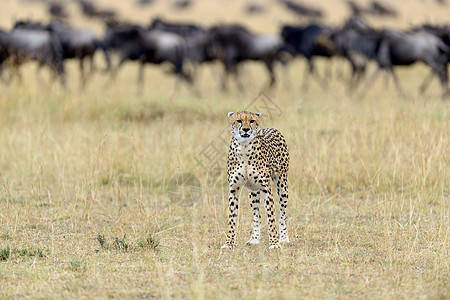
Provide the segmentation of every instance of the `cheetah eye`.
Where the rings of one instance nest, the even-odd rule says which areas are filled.
[[[242,120],[237,120],[236,122],[240,124],[242,124]]]
[[[255,121],[256,120],[250,120],[250,124],[253,124]]]

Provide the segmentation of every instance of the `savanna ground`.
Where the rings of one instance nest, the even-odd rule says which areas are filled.
[[[399,98],[391,82],[379,78],[365,98],[350,97],[346,91],[347,65],[338,59],[333,63],[327,89],[312,81],[307,93],[300,88],[305,63],[298,59],[290,65],[286,74],[279,66],[277,73],[281,79],[290,78],[290,84],[279,83],[274,90],[259,94],[268,78],[260,65],[250,63],[244,70],[245,93],[238,93],[231,84],[229,93],[219,91],[219,66],[203,66],[198,83],[200,98],[183,84],[176,86],[176,80],[157,68],[146,68],[146,84],[141,94],[136,93],[137,65],[126,65],[115,83],[96,73],[84,91],[78,91],[77,65],[69,63],[69,91],[64,91],[43,72],[41,82],[35,79],[35,65],[23,68],[24,81],[0,86],[0,297],[5,298],[214,298],[362,298],[373,299],[448,298],[450,289],[449,214],[450,164],[449,160],[450,104],[440,99],[440,89],[436,79],[424,97],[417,94],[417,87],[429,70],[419,65],[398,71],[407,95],[405,99]],[[229,138],[227,112],[245,109],[260,110],[265,115],[264,124],[281,130],[286,137],[291,153],[289,218],[290,244],[277,251],[268,250],[267,226],[264,212],[262,243],[255,247],[244,246],[251,229],[251,215],[246,192],[241,193],[236,250],[221,251],[226,235],[227,195],[225,164]],[[410,14],[395,21],[402,27],[415,15],[418,22],[425,20],[419,5],[428,5],[425,13],[442,17],[442,8],[431,2],[415,1],[409,6]],[[264,24],[267,32],[276,31],[281,11],[274,8],[271,14],[244,19],[248,24]],[[22,2],[5,1],[10,14],[40,16],[32,3],[24,10]],[[174,13],[173,18],[209,20],[212,16],[195,6],[190,13]],[[319,71],[324,73],[330,63],[319,60]],[[146,23],[145,11],[140,10],[137,15]],[[153,8],[168,10],[160,1]],[[341,14],[346,7],[334,5]],[[328,10],[331,19],[340,19]],[[330,10],[325,1],[317,2]],[[231,13],[238,6],[226,7]]]

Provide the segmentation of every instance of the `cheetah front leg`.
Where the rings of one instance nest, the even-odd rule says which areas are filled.
[[[253,228],[250,240],[245,244],[249,245],[254,245],[259,244],[260,240],[261,224],[260,205],[260,191],[249,191],[249,198],[253,216]]]
[[[271,190],[270,181],[266,179],[266,184],[264,188],[262,190],[264,201],[264,203],[267,215],[268,220],[269,240],[269,249],[275,249],[280,248],[280,245],[278,241],[278,234],[275,219],[275,215],[274,202]]]
[[[238,209],[238,199],[239,189],[238,187],[230,186],[229,195],[229,207],[228,226],[228,230],[226,243],[220,248],[225,249],[231,249],[233,248],[235,244],[236,230],[236,225]]]

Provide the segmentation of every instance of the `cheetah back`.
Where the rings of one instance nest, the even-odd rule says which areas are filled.
[[[260,140],[261,148],[259,155],[261,156],[260,159],[265,161],[266,167],[270,169],[272,174],[277,173],[284,174],[288,172],[289,166],[289,153],[287,145],[285,140],[281,132],[276,129],[272,128],[266,128],[259,130],[257,137]]]

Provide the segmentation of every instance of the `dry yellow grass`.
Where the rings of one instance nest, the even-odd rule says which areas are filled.
[[[258,247],[244,247],[251,228],[251,215],[246,193],[242,192],[237,235],[237,248],[233,251],[220,251],[226,232],[227,193],[224,163],[221,170],[199,167],[198,160],[205,164],[225,160],[228,146],[217,140],[217,135],[227,128],[227,111],[250,107],[266,113],[259,91],[268,78],[260,65],[250,64],[244,69],[246,93],[219,92],[218,66],[203,67],[198,85],[203,96],[197,97],[183,84],[174,91],[175,79],[163,73],[160,68],[147,67],[144,93],[136,95],[137,66],[129,63],[120,73],[116,84],[99,74],[94,75],[85,91],[77,91],[77,65],[69,64],[69,91],[63,91],[44,77],[39,85],[35,78],[33,64],[24,68],[24,81],[0,87],[0,259],[0,298],[152,298],[312,298],[377,299],[448,298],[450,286],[449,232],[450,128],[449,102],[440,101],[440,89],[436,80],[425,96],[418,96],[417,87],[429,70],[420,65],[399,70],[399,77],[407,91],[406,99],[398,98],[394,87],[378,79],[365,99],[349,98],[345,91],[347,65],[337,60],[326,90],[313,81],[307,94],[299,88],[305,65],[300,59],[288,67],[291,87],[281,83],[268,94],[280,110],[265,120],[265,125],[279,128],[286,137],[291,153],[289,221],[291,244],[278,251],[268,251],[266,218],[263,213],[263,240]],[[264,30],[276,32],[280,10],[273,9],[265,21],[257,17],[245,22],[265,25]],[[207,24],[222,14],[195,11],[174,14],[174,18],[204,20]],[[429,13],[441,17],[442,12],[434,2],[426,1]],[[420,20],[419,2],[413,2],[409,9],[415,20]],[[203,151],[217,149],[217,160],[207,161]],[[243,18],[237,7],[227,7],[231,18]],[[160,0],[153,10],[166,12],[168,4]],[[8,1],[10,15],[19,8],[15,2]],[[319,60],[318,69],[323,73],[328,62]],[[135,17],[146,22],[145,12],[139,11]],[[224,2],[218,1],[207,5],[223,7]],[[24,9],[17,13],[25,16],[31,11]],[[122,11],[131,13],[131,7],[124,6]],[[283,79],[283,71],[278,67],[277,74]],[[403,17],[397,24],[404,27]],[[343,15],[343,8],[334,4]],[[317,1],[319,7],[327,1]]]

